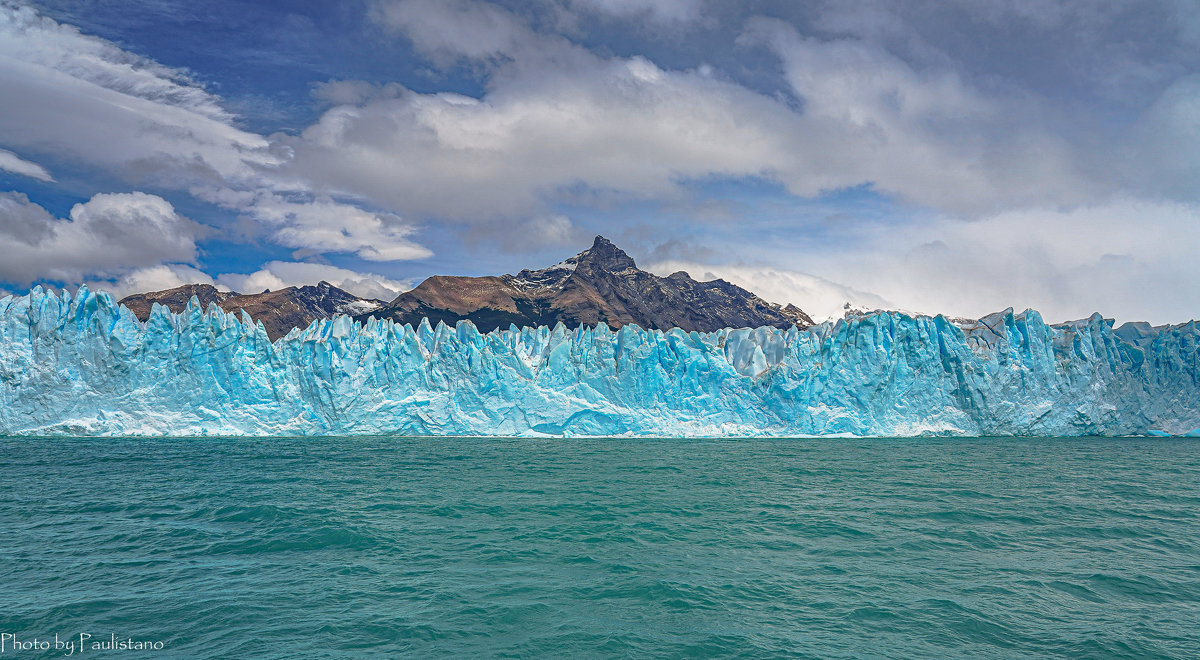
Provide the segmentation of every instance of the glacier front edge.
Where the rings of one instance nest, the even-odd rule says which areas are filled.
[[[360,325],[345,317],[317,321],[272,343],[260,323],[193,302],[181,315],[157,305],[145,324],[104,292],[51,293],[36,287],[27,295],[0,298],[0,435],[469,435],[718,436],[1107,435],[1200,433],[1200,333],[1195,322],[1123,337],[1098,315],[1081,322],[1050,326],[1035,312],[1000,314],[974,329],[959,327],[946,319],[881,312],[803,330],[763,328],[700,333],[648,331],[637,328],[513,328],[482,334],[470,323],[416,327],[375,320]]]

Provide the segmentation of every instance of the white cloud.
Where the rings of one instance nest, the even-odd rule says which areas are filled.
[[[371,14],[376,22],[388,28],[404,32],[418,49],[431,57],[452,60],[464,57],[474,59],[487,59],[510,56],[517,51],[528,47],[533,40],[531,31],[509,12],[494,6],[469,0],[395,0],[375,3]]]
[[[658,199],[682,194],[677,183],[693,178],[765,176],[804,198],[864,184],[908,204],[975,218],[1009,209],[1054,208],[1093,204],[1130,194],[1167,195],[1175,199],[1197,199],[1194,163],[1180,144],[1196,144],[1195,85],[1181,78],[1145,116],[1135,134],[1053,107],[1053,101],[1004,81],[968,77],[948,54],[927,43],[905,20],[914,9],[867,1],[839,13],[839,2],[815,11],[815,21],[843,38],[808,38],[781,20],[752,18],[739,42],[742,47],[764,46],[778,58],[795,104],[764,95],[714,76],[661,68],[638,56],[604,58],[495,5],[478,2],[410,0],[378,3],[375,19],[411,38],[421,51],[436,59],[468,59],[490,71],[483,98],[404,92],[385,100],[348,96],[291,145],[296,149],[295,171],[401,212],[463,219],[541,213],[581,186]],[[579,0],[569,6],[618,15],[696,16],[701,4],[623,0]],[[987,10],[1057,24],[1065,13],[1004,1]],[[1083,3],[1066,13],[1090,17],[1100,5]],[[897,40],[907,59],[888,49]]]
[[[119,172],[133,180],[165,182],[171,187],[197,182],[246,180],[255,176],[254,167],[278,163],[263,137],[234,128],[231,115],[221,109],[219,99],[194,84],[181,73],[123,51],[115,45],[38,15],[31,7],[0,7],[0,78],[5,79],[5,93],[0,96],[0,141],[36,152],[46,151]]]
[[[649,264],[646,269],[663,277],[677,271],[685,271],[696,280],[707,281],[719,278],[753,292],[769,302],[796,305],[818,322],[830,318],[841,318],[845,310],[844,305],[849,302],[852,307],[865,310],[884,309],[897,309],[896,305],[877,295],[859,290],[806,273],[774,267],[721,264],[716,265],[685,261],[668,260]]]
[[[699,19],[702,13],[703,3],[699,0],[573,0],[572,4],[586,10],[605,13],[620,18],[629,18],[648,17],[654,20],[669,24],[691,22]]]
[[[870,183],[877,189],[923,206],[959,213],[974,214],[1012,207],[1077,204],[1101,196],[1105,186],[1088,178],[1080,169],[1075,150],[1038,121],[1036,104],[1031,107],[1025,99],[988,94],[972,87],[950,68],[930,68],[919,71],[879,45],[859,39],[820,40],[802,37],[790,26],[775,20],[752,20],[747,39],[765,42],[780,57],[788,83],[803,102],[802,121],[796,132],[782,138],[797,149],[796,160],[779,170],[778,177],[795,193],[809,197],[823,191]]]
[[[113,280],[87,282],[90,289],[107,291],[119,299],[132,294],[167,290],[190,284],[202,284],[215,285],[214,279],[207,274],[193,267],[182,264],[163,264],[134,270]]]
[[[580,239],[582,235],[567,216],[559,214],[537,217],[519,227],[513,238],[527,245],[567,245]]]
[[[289,199],[277,194],[259,195],[253,203],[244,208],[247,213],[270,226],[277,227],[274,235],[277,242],[284,246],[309,249],[319,252],[352,252],[365,259],[373,261],[384,261],[417,259],[431,256],[432,252],[406,238],[415,230],[394,214],[370,212],[354,206],[337,202],[327,197]]]
[[[222,107],[220,100],[180,72],[124,51],[116,45],[41,16],[33,8],[0,4],[0,80],[4,80],[4,93],[0,95],[0,144],[55,156],[124,177],[127,181],[186,191],[206,201],[215,201],[269,223],[275,240],[284,245],[310,250],[355,252],[372,259],[409,259],[430,254],[407,238],[413,231],[393,214],[371,214],[348,202],[335,202],[320,182],[278,176],[276,171],[291,155],[263,136],[236,128],[233,116]],[[18,160],[25,173],[50,175]],[[14,160],[0,152],[0,168]]]
[[[771,172],[793,160],[791,148],[779,140],[794,129],[795,116],[779,102],[694,72],[665,72],[643,58],[606,60],[592,59],[587,69],[543,72],[498,87],[481,101],[453,94],[404,93],[398,98],[333,108],[298,138],[283,139],[296,155],[288,170],[301,178],[326,181],[337,189],[362,196],[405,214],[470,219],[531,214],[562,189],[581,185],[641,196],[678,197],[680,179],[718,174],[741,176]]]
[[[1039,119],[1038,105],[1025,97],[978,90],[949,67],[916,68],[875,43],[853,38],[825,41],[802,37],[781,21],[753,19],[742,43],[765,45],[778,56],[800,107],[700,71],[667,70],[639,56],[602,58],[555,35],[538,34],[512,14],[492,5],[460,0],[452,3],[394,2],[377,5],[377,19],[405,33],[424,53],[486,62],[495,69],[482,98],[391,89],[388,98],[365,97],[363,88],[348,88],[339,97],[351,102],[331,108],[300,136],[279,138],[295,152],[286,172],[408,215],[469,220],[542,214],[581,187],[644,198],[669,199],[685,195],[680,182],[711,177],[764,177],[783,183],[793,194],[808,197],[865,184],[903,201],[959,214],[980,215],[1008,208],[1079,204],[1109,195],[1118,172],[1083,172],[1080,152]]]
[[[381,85],[359,80],[330,80],[314,85],[311,94],[314,98],[331,106],[342,105],[357,105],[373,99],[384,98],[393,98],[403,92],[404,88],[398,84],[392,83]]]
[[[973,318],[1008,307],[1038,309],[1048,321],[1085,318],[1095,312],[1123,321],[1146,320],[1156,324],[1177,323],[1200,317],[1200,270],[1195,265],[1195,255],[1200,253],[1200,205],[1127,199],[1067,210],[1010,210],[968,222],[953,216],[918,217],[902,223],[876,222],[847,228],[838,243],[793,252],[792,260],[803,264],[805,274],[789,269],[788,257],[772,252],[775,265],[713,264],[702,259],[661,261],[648,267],[659,275],[682,269],[703,280],[718,276],[775,302],[796,304],[818,320],[830,315],[840,316],[844,301],[863,309],[883,308]],[[761,245],[728,245],[728,254],[751,258],[766,252]]]
[[[0,279],[20,283],[46,279],[76,282],[87,276],[110,276],[165,262],[193,262],[197,255],[196,239],[205,233],[204,228],[178,214],[170,203],[159,197],[142,193],[98,194],[85,203],[74,205],[67,220],[55,218],[20,192],[0,193],[0,244],[4,245],[5,258],[0,261]]]
[[[293,286],[313,285],[324,281],[360,297],[383,300],[389,302],[401,293],[412,288],[411,282],[396,280],[372,273],[362,273],[325,264],[298,262],[271,261],[264,264],[261,269],[249,274],[229,273],[213,276],[186,264],[169,263],[135,269],[109,280],[90,280],[86,282],[91,289],[108,291],[119,299],[132,294],[167,290],[190,284],[214,285],[218,290],[252,294],[267,290],[277,290]]]
[[[244,293],[257,293],[267,289],[276,290],[292,286],[312,285],[322,280],[360,297],[383,300],[389,302],[401,293],[412,288],[411,282],[394,280],[377,274],[357,272],[324,264],[297,262],[272,261],[263,265],[262,269],[250,274],[225,274],[218,277],[219,282],[230,289]]]
[[[806,269],[864,291],[871,291],[905,309],[975,317],[1007,307],[1038,309],[1049,320],[1081,319],[1096,311],[1125,320],[1148,320],[1155,323],[1181,322],[1200,315],[1200,269],[1195,268],[1195,255],[1200,253],[1200,204],[1120,200],[1071,210],[1012,210],[969,222],[945,216],[892,225],[866,226],[842,248],[827,248],[802,256]]]
[[[19,245],[32,246],[50,237],[56,219],[42,207],[30,201],[25,194],[17,192],[0,193],[0,237]]]
[[[489,224],[479,225],[469,235],[468,240],[488,242],[499,247],[501,251],[517,254],[524,254],[549,246],[561,246],[574,247],[591,239],[590,235],[576,227],[569,217],[561,214],[535,215],[523,220],[516,220],[499,224]]]
[[[25,160],[10,151],[0,149],[0,170],[6,171],[46,182],[54,182],[53,178],[46,169],[36,163]]]

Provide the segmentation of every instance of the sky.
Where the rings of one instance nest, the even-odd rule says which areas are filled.
[[[975,317],[1008,307],[1038,309],[1051,322],[1090,316],[1173,324],[1200,317],[1200,7],[1192,0],[893,0],[770,1],[660,0],[350,0],[342,1],[0,0],[0,292],[20,293],[33,286],[105,288],[119,296],[200,281],[247,293],[326,280],[359,295],[388,300],[433,274],[488,275],[546,266],[581,251],[600,233],[628,251],[642,268],[664,275],[682,269],[698,279],[725,278],[774,302],[795,304],[820,319],[854,306]]]

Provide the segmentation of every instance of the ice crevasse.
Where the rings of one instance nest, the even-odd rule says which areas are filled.
[[[346,317],[321,320],[272,342],[259,322],[195,302],[179,315],[157,305],[144,324],[104,292],[52,293],[36,287],[27,295],[0,298],[0,435],[320,435],[324,434],[690,436],[1118,435],[1152,433],[1200,435],[1200,333],[1195,322],[1163,328],[1131,323],[1116,329],[1101,317],[1050,326],[1035,312],[994,314],[975,324],[955,324],[944,318],[880,312],[802,330],[767,328],[726,330],[710,333],[595,327],[514,328],[481,334],[471,323],[414,327],[373,320],[361,325]]]

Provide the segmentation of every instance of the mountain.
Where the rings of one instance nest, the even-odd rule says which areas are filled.
[[[243,308],[254,319],[263,323],[270,338],[274,340],[286,334],[293,328],[305,328],[315,320],[342,314],[353,316],[369,313],[382,307],[382,301],[361,298],[323,281],[314,286],[289,287],[274,291],[267,291],[257,294],[244,294],[220,291],[211,285],[191,284],[164,291],[131,295],[119,301],[143,321],[148,318],[154,303],[162,304],[175,313],[181,312],[194,295],[205,308],[213,302],[229,313]]]
[[[780,307],[721,279],[700,283],[681,271],[663,278],[639,269],[631,257],[604,237],[598,235],[590,248],[562,262],[540,270],[523,270],[515,275],[477,277],[437,276],[428,278],[412,290],[400,295],[385,308],[358,315],[360,321],[372,316],[417,326],[424,317],[435,325],[441,320],[451,326],[461,319],[471,320],[483,332],[514,323],[517,327],[563,324],[569,327],[605,323],[613,329],[631,323],[646,329],[668,329],[677,327],[685,331],[711,332],[724,328],[773,326],[779,328],[813,326],[812,318],[794,306]]]
[[[168,307],[171,311],[178,313],[184,309],[192,297],[197,297],[202,307],[206,308],[213,303],[220,305],[227,299],[239,296],[237,292],[222,292],[212,285],[202,284],[189,284],[168,290],[130,295],[119,301],[131,310],[140,320],[144,321],[148,318],[154,303],[158,303]],[[221,307],[229,312],[229,308]]]
[[[604,322],[613,329],[632,323],[647,329],[671,329],[707,332],[730,327],[812,327],[813,319],[792,304],[782,308],[722,279],[700,283],[681,271],[663,278],[639,269],[629,255],[600,235],[590,248],[562,262],[540,270],[522,270],[518,274],[483,277],[434,276],[385,305],[382,301],[360,298],[323,281],[314,286],[294,287],[254,294],[221,291],[208,284],[191,284],[168,290],[131,295],[119,301],[145,322],[156,302],[179,314],[195,296],[204,307],[214,303],[226,311],[244,310],[264,325],[273,341],[295,328],[305,328],[315,320],[345,314],[363,322],[372,316],[417,325],[426,317],[435,326],[440,320],[452,325],[466,318],[482,329],[564,324],[573,327]]]

